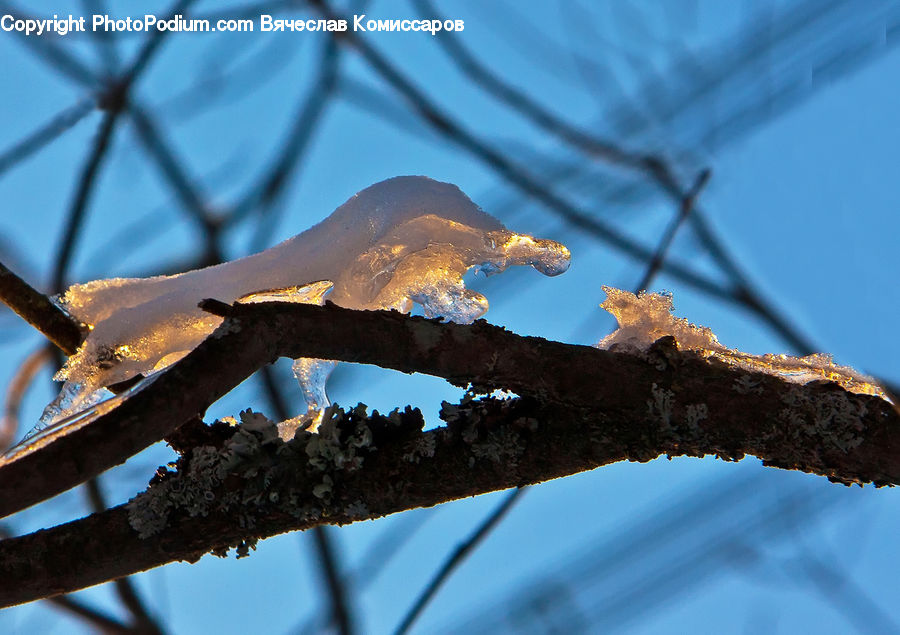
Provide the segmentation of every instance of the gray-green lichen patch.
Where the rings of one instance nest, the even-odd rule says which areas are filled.
[[[686,406],[685,413],[686,425],[689,431],[695,435],[699,435],[701,433],[700,422],[706,420],[708,417],[708,406],[704,403],[700,403],[696,404],[689,404]]]
[[[654,381],[651,388],[651,399],[647,400],[648,414],[651,419],[659,423],[660,427],[664,429],[670,429],[672,422],[674,392],[668,389],[659,387]]]
[[[866,404],[859,400],[851,400],[846,392],[835,385],[830,391],[813,393],[794,386],[781,398],[786,407],[779,412],[779,421],[786,426],[791,437],[798,438],[802,435],[819,439],[823,443],[837,448],[846,453],[851,449],[859,446],[864,440],[863,433],[866,427],[864,420],[867,410]]]
[[[660,440],[678,449],[680,453],[694,454],[697,452],[688,448],[701,446],[708,435],[704,429],[708,425],[709,413],[709,407],[705,402],[683,404],[678,402],[675,391],[652,383],[650,390],[650,399],[646,400],[648,422],[659,432]],[[738,455],[716,450],[717,455],[724,459],[731,459]]]
[[[442,403],[441,418],[448,423],[448,433],[457,436],[470,449],[469,467],[474,467],[479,460],[485,460],[498,465],[504,465],[513,470],[517,467],[519,458],[525,451],[529,435],[537,429],[539,423],[531,414],[534,402],[524,398],[498,399],[489,397],[476,400],[474,391],[470,390],[459,404]],[[498,423],[512,421],[512,425],[498,425]]]
[[[276,424],[261,414],[246,410],[240,414],[240,422],[232,426],[217,424],[209,428],[219,433],[218,442],[189,449],[170,469],[160,468],[147,490],[128,502],[129,522],[142,539],[164,532],[176,517],[200,517],[212,514],[225,514],[236,519],[251,538],[258,519],[274,512],[305,521],[345,513],[350,520],[367,516],[365,505],[357,499],[344,501],[339,492],[342,480],[362,466],[367,458],[377,451],[377,444],[396,440],[400,442],[420,431],[424,422],[419,411],[409,408],[402,412],[396,410],[385,417],[376,411],[369,415],[361,404],[347,412],[335,405],[327,408],[317,434],[301,430],[289,442],[280,439]],[[245,552],[252,542],[244,541],[239,553]]]
[[[437,440],[434,434],[428,435],[421,435],[408,443],[409,451],[403,454],[403,460],[412,463],[418,463],[424,458],[429,458],[433,457],[436,449]]]

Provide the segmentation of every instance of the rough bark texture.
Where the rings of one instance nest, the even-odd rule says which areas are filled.
[[[470,325],[445,324],[391,312],[359,312],[335,307],[270,303],[216,309],[230,314],[221,328],[191,354],[111,412],[14,461],[0,465],[0,505],[6,515],[74,485],[122,461],[191,420],[177,443],[184,457],[180,470],[188,470],[193,450],[222,446],[222,430],[197,426],[196,416],[258,367],[280,356],[309,356],[377,364],[402,371],[430,373],[457,383],[513,390],[521,399],[475,401],[444,410],[447,427],[422,433],[415,429],[422,422],[409,412],[393,433],[385,417],[354,415],[353,425],[364,423],[376,432],[373,446],[358,450],[359,462],[326,469],[309,467],[302,443],[294,451],[303,461],[270,461],[281,470],[261,487],[253,500],[227,510],[208,509],[206,517],[173,507],[164,529],[143,539],[130,524],[125,506],[57,527],[0,543],[0,605],[5,606],[73,590],[177,560],[196,560],[204,553],[270,535],[326,523],[343,523],[562,476],[621,460],[647,461],[662,454],[699,456],[710,453],[734,461],[750,453],[772,466],[813,472],[843,483],[900,483],[900,418],[886,400],[849,393],[832,383],[791,384],[772,376],[748,373],[677,350],[673,338],[664,338],[639,356],[518,336],[483,322]],[[239,491],[245,500],[251,478],[231,475],[209,490],[218,502]]]

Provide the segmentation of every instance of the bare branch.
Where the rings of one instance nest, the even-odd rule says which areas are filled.
[[[82,225],[100,168],[110,144],[119,110],[110,110],[105,113],[90,153],[81,172],[71,206],[67,215],[63,235],[53,268],[51,288],[56,294],[62,292],[66,286],[65,277],[79,231]]]
[[[492,530],[505,516],[523,492],[525,488],[516,488],[511,494],[507,495],[498,507],[493,511],[488,516],[464,542],[459,545],[440,568],[416,601],[395,632],[399,635],[408,632],[418,617],[446,580],[471,552],[479,546]]]
[[[19,426],[19,411],[26,391],[41,368],[53,358],[47,345],[42,344],[39,348],[29,354],[19,367],[7,388],[6,397],[0,425],[0,451],[4,451],[11,445]]]
[[[0,175],[43,148],[79,122],[94,110],[96,103],[96,98],[92,96],[82,99],[58,113],[45,124],[0,154]]]
[[[354,426],[363,425],[374,435],[358,463],[324,471],[308,462],[310,436],[268,443],[268,465],[279,466],[276,474],[255,467],[250,477],[239,470],[196,494],[208,501],[245,501],[220,510],[214,505],[193,516],[184,507],[167,514],[166,525],[142,539],[130,523],[125,505],[45,531],[0,542],[0,562],[4,562],[6,584],[0,591],[0,605],[5,606],[78,589],[180,559],[194,561],[211,549],[220,555],[228,546],[252,544],[252,540],[327,523],[346,523],[487,492],[535,483],[622,460],[647,461],[661,454],[699,456],[710,452],[730,461],[751,453],[764,459],[764,464],[816,472],[844,482],[872,480],[881,485],[900,482],[900,421],[888,403],[875,397],[846,393],[833,384],[815,383],[800,387],[769,376],[755,376],[764,392],[744,395],[733,384],[743,374],[678,351],[664,338],[646,354],[653,362],[630,355],[518,337],[490,325],[459,326],[383,312],[361,312],[305,305],[267,306],[260,303],[237,320],[230,319],[219,341],[255,357],[252,342],[270,339],[250,323],[267,324],[290,337],[291,323],[310,328],[302,314],[324,314],[315,338],[329,343],[302,347],[317,357],[327,350],[357,359],[360,338],[370,336],[375,349],[401,348],[396,356],[375,352],[401,371],[428,366],[457,380],[466,374],[512,386],[520,383],[509,368],[542,368],[544,381],[537,382],[544,404],[531,395],[511,400],[484,399],[444,408],[447,427],[415,433],[424,423],[418,411],[401,414],[398,423],[381,415],[341,415]],[[840,416],[818,426],[788,425],[777,414],[801,393],[811,407],[795,406],[791,419],[814,418],[820,407],[836,399],[865,413],[850,423]],[[346,325],[348,317],[358,326],[347,345],[332,347],[332,333]],[[839,441],[849,428],[863,437],[855,448],[841,449]],[[184,448],[180,474],[191,474],[192,450]],[[663,390],[668,393],[664,410],[647,407]],[[707,405],[705,419],[690,415],[699,401]],[[209,434],[233,435],[233,427],[210,427]],[[206,437],[201,442],[205,452],[215,451],[216,441]],[[501,349],[512,361],[491,359]],[[166,384],[166,372],[155,385]],[[319,488],[327,481],[328,496]]]
[[[349,310],[329,304],[323,306],[277,303],[228,306],[222,303],[205,303],[204,307],[231,314],[220,327],[187,356],[146,384],[117,397],[117,406],[93,419],[70,424],[37,441],[28,449],[0,463],[0,517],[14,513],[87,480],[170,434],[265,364],[279,357],[311,357],[375,364],[404,372],[421,372],[445,378],[453,384],[501,388],[548,403],[588,409],[598,418],[625,414],[636,421],[647,417],[647,402],[659,391],[672,391],[671,399],[682,404],[706,404],[708,423],[721,438],[701,451],[734,456],[748,452],[780,467],[806,470],[846,482],[873,482],[880,485],[900,483],[900,419],[888,401],[847,392],[832,384],[813,383],[800,387],[770,375],[750,375],[761,394],[741,394],[733,386],[745,382],[746,372],[700,358],[694,353],[663,350],[641,356],[519,336],[480,321],[472,325],[446,324],[394,312]],[[842,417],[821,429],[811,424],[799,431],[794,424],[775,423],[789,398],[799,389],[810,404],[841,398],[859,417]],[[648,459],[669,450],[639,444]],[[849,435],[857,445],[844,449],[834,440]]]
[[[337,625],[337,631],[343,635],[350,635],[355,631],[349,608],[347,590],[337,565],[337,557],[331,537],[326,526],[318,526],[311,529],[320,568],[326,583],[324,587],[327,591],[331,603],[333,623]]]
[[[133,584],[130,577],[125,576],[112,581],[117,596],[122,605],[128,610],[135,622],[135,631],[144,635],[161,635],[163,631],[149,613]],[[85,488],[89,504],[94,513],[101,513],[106,510],[108,506],[100,484],[100,477],[95,477],[85,482]]]
[[[44,295],[33,288],[6,267],[0,262],[0,300],[8,306],[28,323],[36,328],[61,350],[70,356],[75,352],[83,339],[86,327],[75,322]]]
[[[667,227],[641,280],[636,287],[635,294],[647,289],[660,270],[665,261],[666,255],[678,230],[691,213],[697,197],[708,181],[711,171],[705,168],[697,177],[690,191],[685,194],[680,203],[678,212]]]

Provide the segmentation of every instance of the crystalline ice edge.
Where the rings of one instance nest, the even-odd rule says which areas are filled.
[[[98,399],[97,391],[141,374],[148,375],[169,366],[195,347],[221,323],[221,319],[196,307],[202,298],[214,298],[225,302],[279,300],[321,303],[327,291],[331,302],[352,309],[395,309],[408,312],[414,302],[422,305],[425,314],[469,323],[488,310],[487,298],[464,287],[463,276],[471,268],[492,275],[514,265],[530,265],[548,276],[566,271],[570,254],[562,244],[510,232],[497,220],[480,209],[456,186],[420,176],[403,176],[380,182],[356,194],[319,224],[263,252],[215,266],[171,276],[99,280],[71,286],[57,302],[69,313],[92,328],[84,343],[55,377],[65,382],[58,398],[49,405],[41,422],[44,426],[83,410]],[[308,361],[294,365],[305,394],[319,408],[327,405],[324,388],[329,366]]]
[[[671,335],[677,340],[679,348],[692,350],[706,357],[713,357],[730,365],[749,371],[767,373],[795,383],[804,384],[818,379],[834,382],[851,392],[874,395],[886,399],[888,398],[874,380],[849,367],[835,364],[830,355],[818,354],[802,357],[775,354],[753,355],[723,346],[709,328],[692,324],[687,319],[672,316],[673,302],[670,295],[643,292],[639,295],[611,287],[602,286],[608,297],[600,306],[613,315],[618,323],[618,329],[601,340],[596,346],[603,349],[618,347],[634,350],[645,350],[660,337]]]

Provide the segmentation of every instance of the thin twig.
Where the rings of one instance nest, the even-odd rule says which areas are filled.
[[[95,628],[100,633],[111,635],[135,635],[135,631],[130,627],[97,609],[89,606],[67,595],[48,598],[47,601],[53,606],[80,618]]]
[[[43,345],[34,351],[22,362],[7,389],[2,419],[0,419],[0,452],[4,451],[9,448],[15,438],[19,425],[19,414],[23,398],[28,388],[39,371],[52,357],[47,345]]]
[[[109,147],[118,114],[118,110],[110,110],[105,113],[90,153],[83,167],[77,185],[76,192],[66,217],[65,227],[53,268],[50,288],[56,293],[61,293],[66,287],[65,277],[80,229],[81,229],[101,164]]]
[[[116,45],[114,34],[105,30],[91,28],[90,32],[90,36],[95,43],[100,62],[103,66],[105,72],[110,76],[115,75],[119,62],[119,57]],[[103,0],[80,0],[83,6],[85,11],[88,15],[108,15],[109,12]]]
[[[74,354],[83,339],[86,328],[74,321],[44,295],[33,288],[6,267],[0,262],[0,300],[49,339],[55,345],[68,355]]]
[[[351,635],[354,631],[350,612],[347,603],[347,597],[345,585],[337,565],[336,553],[332,542],[328,527],[320,526],[313,527],[312,532],[315,543],[315,551],[317,555],[320,568],[326,581],[332,608],[332,620],[342,635]]]
[[[152,617],[134,587],[130,577],[126,576],[117,579],[112,582],[120,602],[130,613],[135,621],[134,630],[143,635],[162,635],[163,631]],[[90,507],[94,513],[99,513],[108,509],[108,504],[102,491],[98,476],[89,480],[85,484],[85,489]]]
[[[60,39],[48,37],[36,37],[32,35],[25,35],[20,31],[16,31],[16,39],[28,47],[53,70],[85,86],[96,87],[98,77],[91,69],[73,54],[60,44]],[[8,2],[0,2],[0,11],[5,14],[11,14],[17,19],[34,19],[33,15],[27,14]]]
[[[694,184],[681,201],[678,212],[672,219],[666,229],[641,280],[635,288],[635,294],[639,293],[647,289],[662,267],[669,248],[678,230],[691,213],[697,197],[708,181],[710,176],[710,169],[704,169],[697,177]]]
[[[101,126],[78,182],[75,196],[70,207],[62,240],[54,266],[51,287],[57,293],[62,292],[65,286],[65,276],[74,248],[102,162],[109,148],[113,132],[119,116],[128,102],[128,92],[147,66],[168,31],[156,30],[147,39],[130,66],[119,79],[110,83],[101,99],[101,105],[107,110]],[[170,14],[170,16],[186,9],[194,0],[178,0]]]
[[[226,223],[231,224],[239,221],[257,206],[271,207],[282,194],[292,174],[298,166],[318,124],[325,112],[330,99],[333,95],[337,84],[338,50],[334,37],[329,37],[325,44],[319,66],[319,74],[304,97],[295,117],[293,126],[279,150],[275,159],[258,180],[236,204]]]
[[[345,635],[351,635],[354,631],[351,607],[345,577],[341,575],[341,567],[329,533],[329,527],[317,526],[311,529],[318,564],[331,605],[330,621],[338,627],[339,632]],[[272,366],[266,366],[259,370],[265,392],[277,418],[282,421],[291,417],[282,393],[278,386]]]
[[[509,511],[518,498],[523,492],[525,488],[515,488],[501,503],[479,526],[465,541],[458,546],[439,569],[413,605],[396,630],[397,635],[401,635],[407,632],[443,584],[473,550],[482,542]]]
[[[82,99],[53,116],[48,122],[0,154],[0,175],[26,159],[73,127],[95,109],[97,102],[96,97],[92,96]]]
[[[221,251],[217,241],[217,236],[222,225],[220,221],[212,215],[204,200],[180,159],[176,155],[150,113],[133,103],[129,106],[129,115],[140,140],[148,153],[155,161],[163,176],[184,209],[198,226],[205,240],[204,264],[211,264],[222,261]]]
[[[600,138],[582,129],[577,128],[549,111],[523,91],[517,88],[492,71],[465,47],[453,33],[441,32],[434,38],[461,71],[476,85],[524,116],[540,128],[575,148],[613,164],[644,170],[648,155],[625,151],[613,142]],[[412,0],[421,17],[444,19],[429,0]]]

